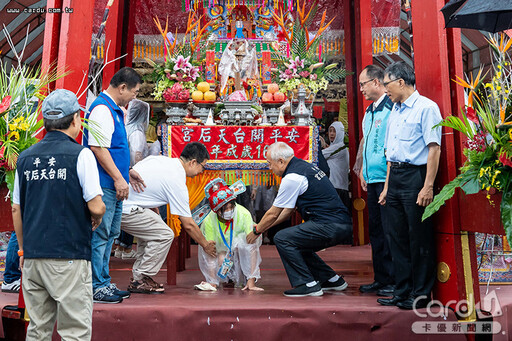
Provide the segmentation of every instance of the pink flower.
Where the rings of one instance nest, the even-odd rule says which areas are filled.
[[[466,113],[466,117],[471,121],[475,123],[479,123],[478,118],[474,109],[475,108],[470,107],[467,107]]]
[[[183,89],[182,85],[180,85],[182,84],[177,82],[172,86],[173,87],[169,89],[171,94],[176,94],[180,93]]]
[[[192,69],[191,67],[190,73],[189,71],[190,77],[192,80],[193,81],[197,80],[196,79],[199,75],[199,68],[195,67],[193,67]]]
[[[508,159],[505,153],[501,153],[499,156],[499,160],[503,165],[507,166],[512,167],[512,160]]]
[[[304,60],[302,60],[297,56],[295,59],[295,60],[290,59],[290,68],[297,70],[300,66],[300,68],[304,68]]]
[[[307,78],[310,74],[310,72],[306,70],[301,72],[298,74],[302,77]]]
[[[317,80],[318,77],[317,74],[310,74],[309,76],[310,80],[315,81],[313,80]]]
[[[485,151],[486,147],[486,137],[484,133],[483,132],[479,132],[470,140],[469,138],[465,143],[466,147],[471,150],[481,151]]]
[[[11,102],[11,96],[6,96],[2,101],[0,104],[0,113],[2,113],[8,110],[10,106]]]
[[[180,54],[177,58],[172,60],[175,64],[173,68],[176,71],[181,69],[182,70],[186,70],[187,68],[191,68],[192,66],[189,62],[190,56],[189,56],[185,58],[181,55]]]

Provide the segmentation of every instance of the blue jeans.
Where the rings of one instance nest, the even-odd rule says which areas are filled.
[[[21,272],[19,268],[19,257],[17,253],[19,247],[16,234],[13,230],[7,248],[5,265],[4,278],[4,282],[9,284],[15,281],[20,279],[21,275]]]
[[[116,200],[116,191],[108,188],[102,188],[104,194],[102,199],[106,206],[106,210],[101,223],[93,233],[91,242],[92,248],[92,256],[91,260],[92,270],[92,278],[93,290],[104,287],[109,286],[111,278],[109,274],[109,263],[112,246],[115,239],[119,236],[121,223],[122,209],[122,201]]]

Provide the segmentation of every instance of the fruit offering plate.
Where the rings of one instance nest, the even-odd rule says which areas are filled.
[[[281,106],[286,102],[284,101],[262,101],[261,103],[262,107],[273,108],[277,108]]]
[[[216,105],[216,101],[197,100],[193,100],[193,104],[197,106],[197,107],[204,108],[210,108],[215,106]]]
[[[185,99],[187,100],[170,100],[166,101],[170,106],[181,107],[187,107],[185,106],[189,103],[189,99]]]

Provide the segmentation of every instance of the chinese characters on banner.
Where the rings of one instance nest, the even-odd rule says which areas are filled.
[[[275,142],[285,142],[294,149],[295,156],[310,162],[316,161],[317,151],[313,146],[317,146],[317,130],[308,126],[290,126],[282,127],[270,126],[266,127],[254,126],[168,126],[168,155],[174,158],[179,156],[187,143],[194,142],[199,142],[205,145],[210,155],[209,168],[216,169],[215,164],[249,164],[253,165],[252,169],[262,169],[267,168],[265,154],[268,147]]]

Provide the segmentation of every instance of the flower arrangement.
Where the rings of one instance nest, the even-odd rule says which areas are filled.
[[[510,57],[507,52],[512,45],[512,40],[502,34],[501,37],[495,36],[488,39],[493,56],[491,69],[492,77],[490,82],[484,83],[481,68],[475,78],[471,77],[468,81],[457,77],[456,83],[468,90],[468,104],[459,116],[448,116],[439,125],[452,128],[462,133],[467,138],[463,152],[466,158],[460,174],[443,188],[424,212],[423,219],[427,218],[438,210],[444,202],[453,196],[456,188],[460,187],[467,194],[473,194],[483,190],[487,191],[487,197],[493,205],[489,192],[498,191],[503,193],[500,209],[502,222],[504,226],[508,240],[512,240],[512,100],[511,94],[512,88],[512,69]]]
[[[168,58],[166,62],[162,65],[155,65],[155,71],[158,75],[158,80],[157,78],[155,89],[152,95],[158,100],[162,100],[163,99],[168,102],[174,100],[188,100],[191,92],[195,90],[195,85],[201,78],[199,73],[200,71],[200,67],[192,65],[190,61],[190,56],[185,57],[181,54],[176,57]]]
[[[296,18],[288,18],[292,15],[289,13],[272,14],[276,24],[281,27],[281,34],[288,43],[289,51],[286,56],[277,52],[272,53],[272,57],[277,63],[278,72],[275,77],[275,81],[279,83],[280,88],[286,91],[290,91],[296,89],[301,83],[314,94],[321,90],[326,90],[329,82],[341,79],[346,76],[346,71],[339,67],[337,63],[328,63],[327,61],[332,55],[328,53],[322,54],[319,48],[320,38],[321,34],[328,28],[334,19],[325,24],[326,12],[324,10],[319,29],[311,40],[308,29],[315,16],[317,8],[317,4],[312,5],[309,11],[306,13],[304,0],[302,7],[298,1],[297,5]],[[275,52],[279,49],[274,48]]]
[[[204,38],[211,21],[202,26],[201,25],[204,15],[198,18],[197,9],[189,12],[187,27],[183,40],[178,44],[177,35],[168,34],[168,19],[164,29],[158,18],[154,18],[155,24],[163,37],[167,52],[163,64],[158,64],[147,58],[148,63],[153,66],[154,70],[151,77],[155,84],[155,88],[152,94],[156,100],[164,100],[168,102],[176,100],[185,100],[189,99],[190,95],[196,88],[196,84],[203,80],[202,73],[202,67],[199,61],[205,58],[193,58],[197,54],[205,53],[199,48],[199,44]]]
[[[39,68],[32,70],[20,62],[8,72],[2,63],[0,63],[0,96],[2,100],[0,106],[0,181],[6,181],[9,191],[13,190],[15,170],[18,156],[23,151],[39,141],[37,136],[44,122],[40,118],[42,100],[45,98],[44,94],[48,85],[67,74],[67,72],[53,71],[49,73],[42,72]]]
[[[280,86],[283,91],[291,91],[297,88],[301,84],[314,93],[316,93],[320,90],[326,90],[329,83],[327,79],[323,75],[324,70],[328,70],[337,66],[334,64],[329,65],[329,68],[321,68],[323,63],[310,64],[306,59],[301,59],[297,56],[294,60],[290,58],[289,63],[284,63],[284,68],[281,69],[279,75]]]

